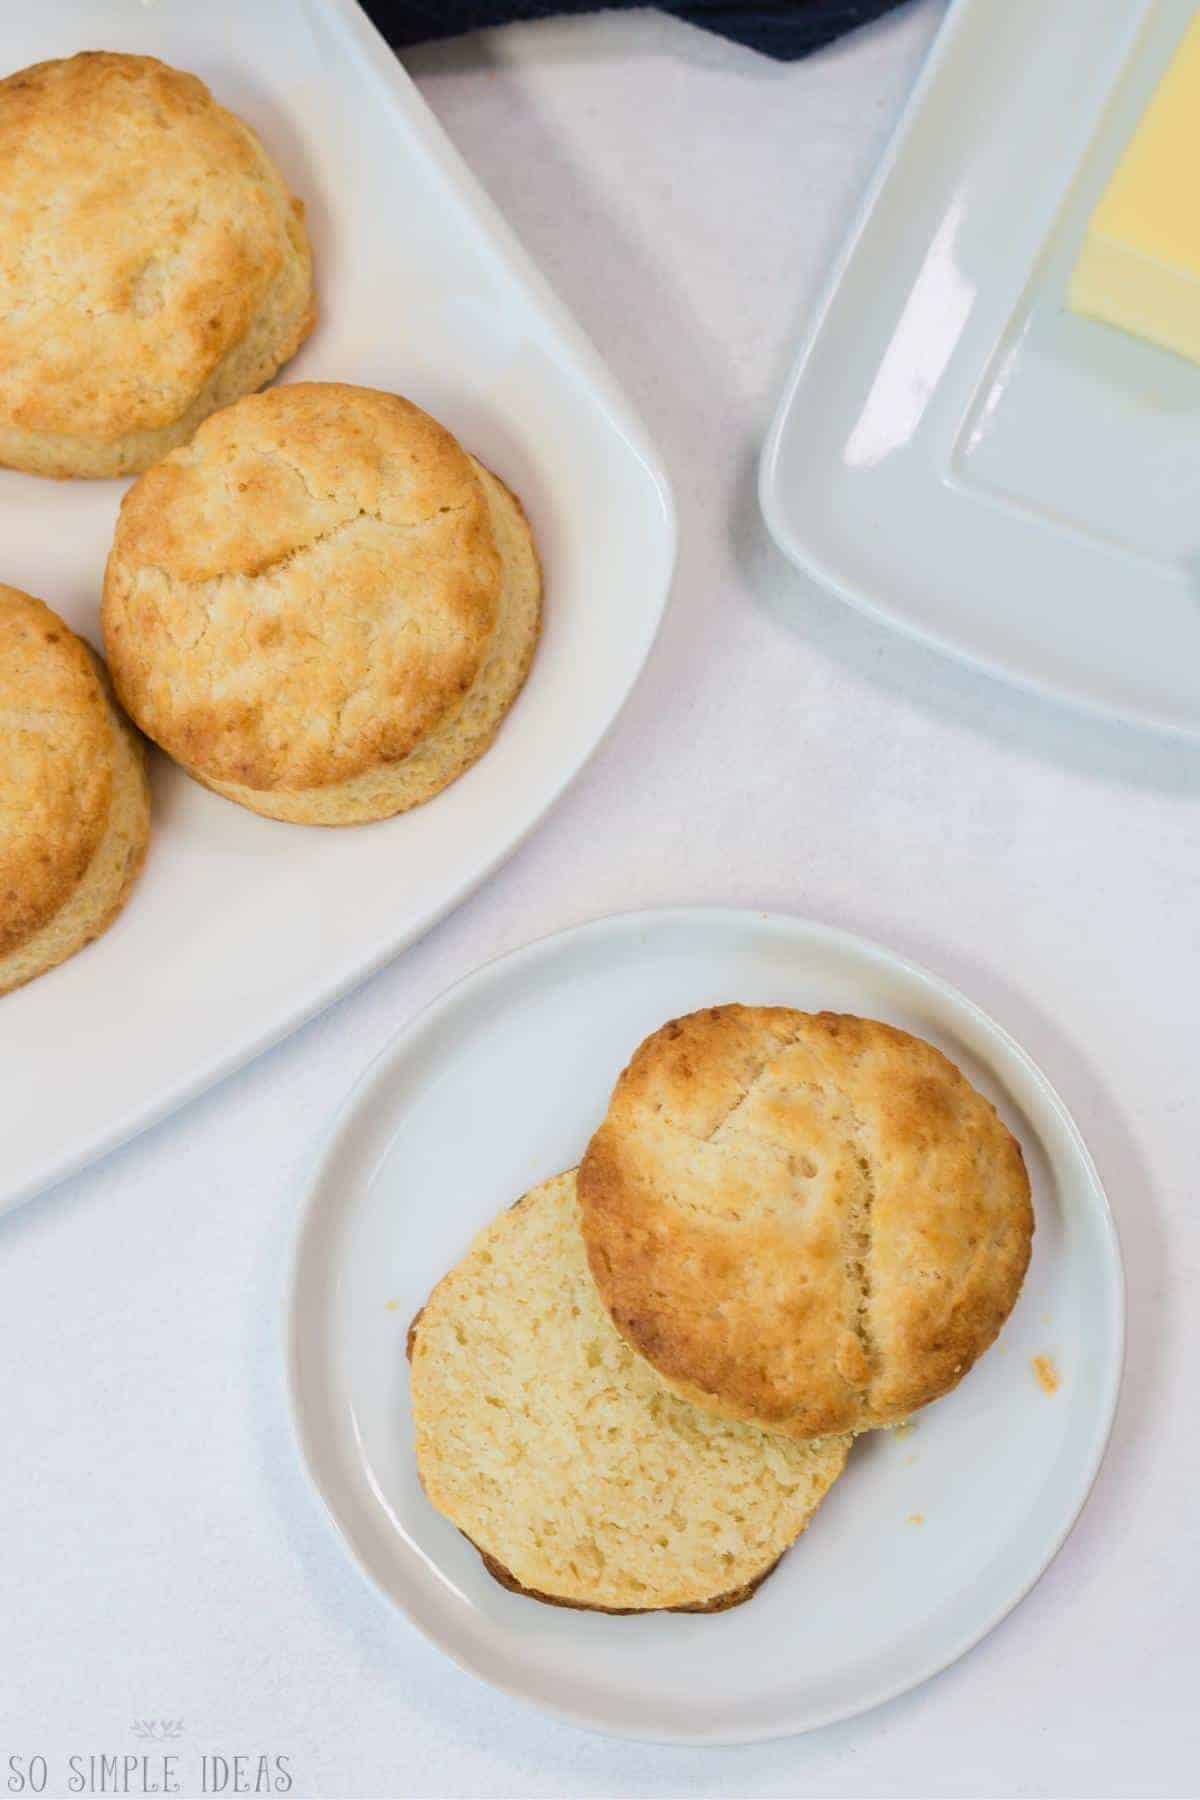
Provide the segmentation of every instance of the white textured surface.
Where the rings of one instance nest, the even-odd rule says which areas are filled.
[[[684,542],[675,602],[655,655],[613,739],[546,826],[485,890],[372,984],[263,1060],[104,1164],[0,1222],[0,1503],[5,1635],[0,1657],[0,1776],[9,1753],[134,1752],[133,1717],[183,1717],[185,1753],[262,1749],[291,1756],[298,1792],[324,1797],[573,1795],[1191,1795],[1195,1779],[1197,1433],[1189,1428],[1200,1348],[1194,1027],[1200,956],[1200,751],[1077,719],[969,674],[877,629],[811,588],[767,546],[754,501],[754,462],[804,311],[940,16],[936,0],[921,0],[898,17],[793,70],[781,70],[650,15],[508,32],[410,59],[426,96],[644,413],[675,479]],[[954,980],[1019,1037],[1059,1087],[1089,1139],[1123,1232],[1130,1301],[1130,1366],[1114,1446],[1079,1528],[1039,1588],[992,1637],[944,1677],[876,1713],[811,1737],[746,1750],[677,1752],[611,1742],[547,1722],[461,1676],[386,1609],[345,1562],[308,1495],[284,1427],[277,1317],[296,1184],[332,1106],[399,1020],[480,959],[572,921],[635,905],[703,899],[801,910],[885,940]]]

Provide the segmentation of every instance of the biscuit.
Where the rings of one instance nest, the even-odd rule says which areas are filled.
[[[718,1414],[799,1439],[895,1423],[954,1387],[994,1339],[1015,1303],[1029,1260],[1034,1221],[1023,1154],[993,1108],[934,1046],[885,1024],[842,1015],[728,1005],[676,1019],[645,1040],[618,1081],[605,1119],[591,1141],[578,1175],[582,1225],[592,1275],[616,1327],[673,1391]]]
[[[727,1611],[743,1604],[753,1596],[779,1565],[780,1558],[760,1574],[740,1587],[705,1601],[662,1608],[598,1606],[575,1600],[568,1600],[523,1586],[505,1567],[485,1552],[480,1551],[481,1560],[491,1577],[508,1590],[548,1605],[574,1610],[603,1612],[613,1616],[628,1616],[648,1610],[662,1610],[681,1613],[713,1613]]]
[[[253,811],[295,822],[338,825],[386,817],[428,800],[484,752],[525,680],[540,627],[541,578],[530,530],[517,499],[425,412],[396,395],[339,384],[294,384],[248,398],[207,420],[192,440],[138,479],[122,504],[104,583],[103,622],[106,651],[118,694],[138,725],[196,778]]]
[[[87,52],[27,68],[0,82],[0,463],[47,477],[112,477],[140,471],[189,437],[204,417],[268,381],[306,338],[314,319],[310,252],[302,210],[250,128],[216,103],[202,81],[147,56]]]
[[[482,1231],[457,1266],[438,1284],[410,1333],[412,1400],[419,1474],[429,1500],[473,1542],[497,1580],[555,1604],[602,1611],[718,1610],[746,1599],[800,1534],[844,1465],[848,1439],[801,1445],[711,1416],[670,1394],[614,1330],[595,1293],[580,1236],[574,1171],[541,1184]]]
[[[106,929],[123,905],[144,858],[149,828],[149,801],[141,743],[112,700],[102,663],[42,601],[0,584],[0,904],[0,995],[17,987],[66,959]]]

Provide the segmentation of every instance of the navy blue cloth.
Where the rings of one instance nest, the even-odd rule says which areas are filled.
[[[660,0],[660,9],[780,60],[794,60],[906,2],[902,0],[780,0],[775,4],[737,4],[735,0]],[[597,11],[596,0],[392,0],[366,0],[367,9],[386,38],[397,48],[507,22]],[[616,0],[617,6],[635,4],[641,0]]]

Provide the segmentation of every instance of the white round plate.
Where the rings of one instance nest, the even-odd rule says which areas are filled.
[[[1026,1594],[1063,1542],[1095,1478],[1115,1409],[1123,1352],[1123,1287],[1118,1245],[1105,1197],[1078,1130],[1043,1075],[1002,1030],[948,985],[878,946],[803,919],[726,910],[682,909],[606,918],[528,946],[468,976],[404,1029],[359,1083],[337,1122],[303,1209],[292,1276],[286,1347],[293,1419],[302,1455],[338,1533],[366,1576],[455,1662],[509,1693],[592,1728],[625,1736],[694,1743],[747,1741],[798,1732],[860,1712],[915,1685],[966,1652]],[[475,1551],[423,1498],[413,1456],[405,1341],[411,1318],[481,1225],[532,1185],[577,1162],[621,1068],[640,1039],[672,1015],[733,999],[879,1016],[937,1042],[996,1103],[1023,1145],[1033,1182],[1038,1227],[1029,1279],[1000,1340],[955,1392],[920,1415],[910,1431],[866,1436],[806,1534],[752,1601],[723,1615],[609,1616],[555,1609],[509,1593],[488,1577]],[[1047,1355],[1062,1379],[1054,1394],[1043,1392],[1031,1365]]]

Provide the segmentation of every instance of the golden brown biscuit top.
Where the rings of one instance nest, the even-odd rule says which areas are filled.
[[[339,782],[406,755],[460,702],[481,667],[494,627],[502,573],[484,493],[471,460],[448,432],[410,402],[386,393],[337,384],[286,385],[246,399],[208,419],[188,444],[145,473],[124,498],[105,580],[104,629],[110,668],[119,693],[139,724],[179,760],[211,778],[262,788],[311,788]]]
[[[251,130],[214,102],[203,82],[148,57],[88,52],[24,69],[0,82],[0,417],[21,430],[108,440],[170,424],[182,415],[220,362],[245,335],[298,230],[291,198]]]
[[[1028,1180],[1019,1147],[992,1107],[936,1048],[886,1024],[841,1015],[729,1005],[694,1014],[665,1025],[642,1045],[617,1083],[605,1121],[593,1138],[578,1177],[584,1235],[594,1278],[619,1330],[664,1376],[694,1398],[799,1437],[894,1421],[950,1388],[996,1335],[1015,1301],[1028,1262],[1033,1222]]]
[[[46,605],[17,590],[0,584],[0,955],[19,946],[58,911],[82,878],[104,834],[111,794],[111,729],[103,693],[87,648]]]

